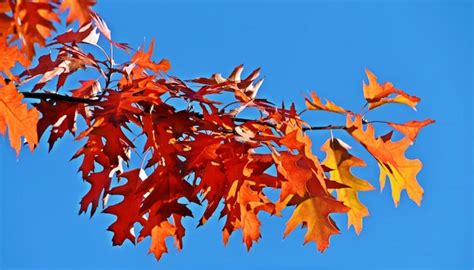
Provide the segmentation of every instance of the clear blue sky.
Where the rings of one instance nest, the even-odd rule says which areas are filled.
[[[366,66],[374,71],[381,80],[390,80],[403,89],[422,98],[417,113],[406,107],[388,106],[369,115],[369,119],[385,119],[400,120],[434,118],[438,122],[423,131],[407,156],[421,158],[425,165],[418,179],[425,189],[422,207],[417,207],[404,193],[398,209],[393,206],[389,188],[382,193],[375,191],[361,196],[371,213],[360,236],[346,229],[345,219],[337,217],[343,234],[331,238],[331,247],[323,254],[318,253],[313,243],[302,246],[304,230],[298,230],[283,241],[284,222],[288,218],[263,218],[262,239],[248,254],[237,233],[225,249],[221,239],[221,223],[214,218],[205,226],[194,230],[196,221],[188,219],[185,224],[188,228],[183,251],[177,252],[173,246],[160,262],[147,255],[149,240],[135,247],[128,243],[120,248],[111,246],[111,233],[105,230],[114,218],[108,215],[78,216],[79,200],[88,188],[77,173],[78,161],[68,161],[80,145],[74,144],[70,136],[57,144],[49,155],[45,138],[33,155],[25,149],[17,160],[6,138],[0,138],[0,269],[188,269],[192,267],[214,269],[467,269],[473,268],[472,232],[473,180],[473,94],[473,7],[471,2],[435,1],[361,1],[293,2],[289,0],[272,3],[268,1],[223,3],[219,1],[200,3],[149,1],[99,1],[97,10],[106,19],[116,40],[129,42],[135,47],[155,37],[157,57],[168,57],[173,65],[171,73],[186,78],[208,75],[215,72],[229,73],[235,65],[243,63],[249,68],[262,67],[266,80],[259,94],[278,103],[283,99],[303,105],[302,94],[312,89],[343,106],[356,109],[363,104],[361,86]],[[356,171],[378,187],[376,163],[370,160],[370,168]],[[316,152],[328,133],[314,133]],[[309,120],[315,123],[324,117],[312,112]],[[359,146],[353,149],[360,157],[369,158]]]

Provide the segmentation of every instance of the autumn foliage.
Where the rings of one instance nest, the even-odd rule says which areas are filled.
[[[234,231],[241,230],[243,241],[248,249],[260,238],[259,213],[280,216],[283,209],[293,209],[284,232],[285,236],[302,224],[307,230],[304,242],[314,241],[321,252],[327,248],[331,236],[340,232],[330,214],[347,213],[349,226],[354,226],[356,233],[361,233],[364,217],[369,215],[368,209],[359,199],[358,193],[374,190],[374,186],[367,180],[358,177],[351,172],[353,167],[366,166],[365,162],[353,154],[349,145],[337,137],[336,131],[345,132],[368,151],[379,165],[381,189],[389,179],[394,204],[398,204],[403,189],[416,204],[421,204],[423,190],[416,178],[423,165],[420,161],[406,158],[405,153],[423,127],[434,122],[429,120],[400,123],[367,120],[364,116],[369,111],[387,104],[397,103],[415,108],[420,99],[407,93],[388,82],[380,83],[371,71],[366,71],[368,79],[362,88],[366,106],[357,113],[328,101],[323,102],[314,91],[307,96],[305,110],[298,110],[293,106],[278,106],[265,99],[258,98],[257,93],[262,84],[258,69],[243,77],[243,66],[237,66],[227,78],[219,74],[184,81],[169,74],[170,64],[166,59],[156,61],[153,57],[154,42],[135,51],[125,43],[115,42],[107,25],[91,8],[95,0],[7,0],[0,2],[0,134],[7,135],[18,156],[23,139],[33,151],[41,137],[47,139],[50,148],[67,133],[72,134],[79,146],[72,158],[82,160],[78,172],[91,187],[80,202],[80,213],[90,211],[91,216],[99,209],[117,217],[108,229],[113,233],[113,245],[122,245],[128,238],[133,244],[151,236],[150,250],[158,260],[168,250],[164,238],[173,237],[177,248],[182,249],[185,232],[182,219],[193,217],[192,204],[203,207],[203,215],[197,217],[197,225],[203,225],[215,214],[226,221],[221,233],[225,244]],[[347,119],[340,125],[312,126],[302,119],[302,112],[307,110],[333,112]],[[320,148],[325,155],[323,162],[316,155],[308,132],[318,130],[335,131]],[[243,110],[257,111],[259,116],[252,119],[239,117]],[[375,125],[383,125],[393,130],[385,135],[377,135]],[[116,53],[128,56],[128,61],[117,63],[113,57]],[[109,204],[106,199],[117,194],[121,196],[118,203]],[[404,136],[399,140],[391,139],[394,131]],[[278,198],[270,199],[267,192],[278,192]]]

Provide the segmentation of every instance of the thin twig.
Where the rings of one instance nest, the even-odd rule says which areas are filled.
[[[340,129],[344,130],[348,128],[346,126],[338,125],[328,125],[326,126],[315,126],[305,127],[301,129],[304,131],[322,130],[329,130]]]

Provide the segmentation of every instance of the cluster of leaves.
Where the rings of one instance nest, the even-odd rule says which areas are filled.
[[[423,191],[416,178],[422,166],[421,161],[407,159],[404,154],[422,128],[433,120],[413,121],[401,124],[377,121],[404,135],[402,140],[392,141],[392,132],[382,136],[376,136],[373,122],[366,121],[363,116],[369,111],[389,103],[400,103],[414,108],[420,99],[407,94],[390,83],[379,84],[375,75],[367,70],[368,84],[362,85],[366,105],[360,113],[355,113],[328,101],[324,102],[313,92],[306,100],[306,110],[319,110],[345,115],[346,125],[313,127],[303,121],[294,105],[287,108],[256,97],[263,80],[259,80],[259,69],[242,79],[243,66],[237,66],[227,78],[219,74],[185,81],[167,74],[171,64],[165,59],[156,62],[152,57],[154,44],[135,51],[126,44],[113,41],[106,23],[91,9],[95,0],[42,0],[32,1],[10,0],[0,2],[0,133],[5,134],[7,129],[11,145],[19,154],[22,137],[33,151],[41,136],[47,137],[50,148],[68,132],[83,144],[72,157],[83,159],[79,169],[84,180],[90,184],[90,188],[80,202],[80,211],[94,213],[102,202],[103,212],[117,216],[108,229],[113,233],[113,245],[121,245],[127,239],[134,243],[151,236],[150,250],[158,259],[168,250],[164,238],[173,237],[177,248],[181,250],[185,230],[181,219],[194,216],[189,204],[202,205],[204,211],[198,225],[203,225],[220,209],[219,217],[226,220],[222,232],[225,244],[234,231],[241,230],[244,244],[249,248],[260,238],[259,214],[263,212],[278,216],[286,207],[295,207],[284,231],[285,236],[301,223],[307,228],[305,242],[314,241],[321,252],[328,247],[330,236],[340,231],[331,217],[332,213],[348,213],[348,226],[353,225],[357,233],[361,232],[363,219],[370,213],[358,198],[358,193],[375,189],[370,183],[352,174],[351,168],[365,165],[364,161],[354,156],[345,142],[332,136],[320,148],[327,155],[322,163],[313,152],[311,139],[306,132],[313,130],[340,130],[348,133],[370,153],[379,164],[381,187],[389,178],[394,202],[398,204],[401,192],[405,190],[413,201],[420,205]],[[69,91],[65,90],[66,80],[77,72],[81,78],[79,87]],[[114,48],[129,56],[129,60],[119,64],[112,57]],[[238,116],[241,112],[250,108],[261,115],[250,120]],[[107,197],[119,194],[123,199],[115,204],[107,205]],[[268,190],[279,190],[279,197],[272,201],[267,195]],[[98,43],[101,36],[110,44],[109,53]],[[32,107],[23,102],[24,98],[39,99]],[[61,33],[55,30],[65,25],[72,28]],[[217,98],[226,94],[230,100],[224,103]],[[132,160],[139,159],[139,166],[134,166]],[[133,232],[140,227],[138,236]]]

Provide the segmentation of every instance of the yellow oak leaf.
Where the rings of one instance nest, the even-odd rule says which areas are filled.
[[[321,150],[326,152],[326,157],[322,164],[331,169],[330,174],[330,179],[348,186],[348,188],[344,188],[336,189],[338,199],[351,208],[348,213],[348,226],[349,228],[352,224],[357,234],[360,234],[362,228],[363,218],[369,215],[369,212],[366,206],[361,203],[358,197],[358,192],[374,190],[374,187],[367,181],[354,176],[351,171],[351,168],[355,166],[366,166],[364,161],[350,154],[348,150],[350,149],[348,145],[338,139],[328,139],[322,147]]]

